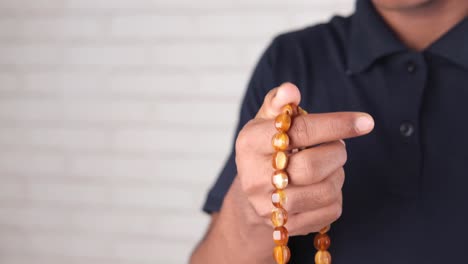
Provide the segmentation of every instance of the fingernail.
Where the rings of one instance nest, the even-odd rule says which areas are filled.
[[[358,131],[362,133],[370,131],[374,126],[374,122],[372,118],[368,116],[362,116],[358,118],[357,119],[355,122],[355,126]]]

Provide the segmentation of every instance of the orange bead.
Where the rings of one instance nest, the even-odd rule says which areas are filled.
[[[280,132],[287,132],[289,129],[291,125],[291,116],[287,114],[283,113],[279,115],[278,115],[275,120],[275,125],[276,129]]]
[[[273,256],[277,264],[287,264],[290,259],[291,254],[289,248],[286,246],[276,246],[273,251]]]
[[[317,251],[316,255],[315,256],[315,264],[331,264],[332,262],[331,256],[329,252],[325,250],[326,251]]]
[[[287,211],[282,208],[274,208],[272,211],[271,220],[274,226],[277,227],[283,226],[287,223],[288,217]]]
[[[273,163],[273,168],[277,170],[281,170],[285,169],[288,163],[288,157],[286,153],[282,151],[278,151],[273,154],[272,165]]]
[[[272,143],[273,147],[277,150],[283,151],[287,149],[289,146],[289,138],[287,134],[283,132],[278,132],[280,133],[275,134],[272,139]]]
[[[272,203],[275,207],[280,208],[284,207],[287,201],[287,197],[284,191],[280,190],[277,190],[273,191],[271,196],[272,202]]]
[[[297,114],[297,106],[293,104],[288,104],[283,107],[281,112],[286,114],[290,116],[293,116]]]
[[[330,237],[326,234],[317,233],[315,237],[314,238],[314,245],[317,250],[327,250],[330,246],[331,242]]]
[[[272,182],[273,186],[277,189],[282,190],[286,188],[289,182],[288,176],[285,171],[278,170],[276,171],[275,171],[272,177]]]
[[[288,232],[286,228],[282,226],[278,227],[275,227],[273,233],[273,239],[276,245],[283,246],[287,245],[289,237]]]
[[[324,234],[328,232],[330,230],[331,226],[329,225],[328,225],[324,227],[319,231],[321,234]]]
[[[304,110],[304,109],[299,106],[298,107],[298,113],[302,115],[308,114],[308,112]]]

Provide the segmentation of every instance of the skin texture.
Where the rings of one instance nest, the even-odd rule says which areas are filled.
[[[460,0],[373,0],[374,5],[379,13],[400,39],[404,43],[410,48],[416,51],[421,51],[425,49],[451,29],[455,25],[462,20],[468,15],[468,1]]]
[[[212,221],[206,234],[191,256],[190,263],[194,264],[227,263],[272,263],[272,251],[274,244],[271,238],[272,226],[269,219],[272,207],[269,197],[272,190],[270,179],[272,171],[271,164],[272,149],[270,141],[275,132],[273,120],[284,104],[291,103],[299,104],[301,96],[298,89],[293,84],[287,83],[270,91],[256,117],[242,129],[236,141],[236,161],[238,174],[227,194],[220,212],[212,214]],[[345,177],[343,167],[346,161],[346,148],[341,139],[365,135],[372,130],[374,124],[372,118],[365,113],[344,112],[340,113],[312,114],[295,118],[289,133],[292,147],[306,147],[321,144],[320,146],[311,148],[292,155],[288,167],[290,178],[290,184],[286,190],[288,201],[285,206],[290,215],[286,225],[291,236],[315,232],[324,226],[333,222],[341,216],[342,195],[341,190]],[[410,48],[418,51],[423,50],[468,15],[468,1],[462,0],[373,0],[376,9],[401,40]]]

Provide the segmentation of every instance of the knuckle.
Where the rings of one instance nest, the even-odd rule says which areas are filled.
[[[300,116],[299,116],[294,119],[294,122],[291,128],[292,141],[301,142],[307,142],[307,139],[313,136],[312,133],[311,128],[306,121],[306,119]]]
[[[333,222],[340,218],[342,214],[342,208],[341,204],[337,202],[338,203],[333,204],[332,208],[331,209],[331,214],[332,222]]]
[[[318,178],[318,177],[320,174],[320,166],[319,166],[310,160],[304,157],[302,162],[303,166],[303,169],[308,178],[313,179]]]
[[[254,209],[257,215],[263,218],[269,217],[271,213],[271,209],[265,206],[260,205],[256,204],[258,205],[254,205]]]
[[[335,200],[336,192],[335,188],[334,187],[331,183],[326,182],[317,186],[316,190],[313,194],[313,199],[317,204],[322,205],[330,204],[331,202]]]
[[[247,124],[239,133],[236,140],[235,144],[235,148],[237,153],[241,152],[246,149],[247,149],[250,143],[249,130],[249,128]]]
[[[249,196],[252,196],[259,192],[259,190],[263,189],[262,183],[257,180],[257,177],[253,177],[245,176],[247,177],[241,176],[240,179],[241,187],[244,193],[245,193]]]
[[[341,167],[338,172],[337,189],[338,191],[339,189],[341,194],[341,190],[343,187],[345,179],[345,171],[343,167]]]
[[[338,162],[340,166],[344,166],[347,161],[348,157],[347,151],[345,146],[340,143],[339,149],[336,151],[335,155]]]

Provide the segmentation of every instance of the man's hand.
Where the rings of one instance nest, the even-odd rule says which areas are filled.
[[[236,161],[238,174],[225,198],[223,205],[210,233],[224,234],[218,237],[217,252],[211,252],[211,256],[218,254],[224,255],[224,261],[258,263],[271,263],[271,252],[273,245],[271,234],[272,226],[270,218],[272,209],[271,194],[274,189],[271,183],[271,177],[273,173],[272,158],[274,151],[270,141],[276,132],[273,120],[280,112],[282,107],[289,103],[300,104],[300,93],[297,87],[290,83],[286,83],[266,94],[263,104],[255,118],[246,124],[240,132],[236,142]],[[288,200],[284,206],[289,216],[286,226],[291,236],[315,232],[338,219],[342,211],[342,188],[345,176],[343,167],[347,158],[346,148],[343,139],[360,136],[368,133],[373,129],[374,123],[372,117],[365,113],[353,112],[337,112],[333,113],[303,115],[295,117],[288,133],[290,140],[290,149],[303,148],[307,149],[289,155],[289,163],[287,169],[289,184],[285,191]],[[201,253],[195,252],[193,262],[199,257]],[[203,258],[204,263],[210,263],[208,258]]]

